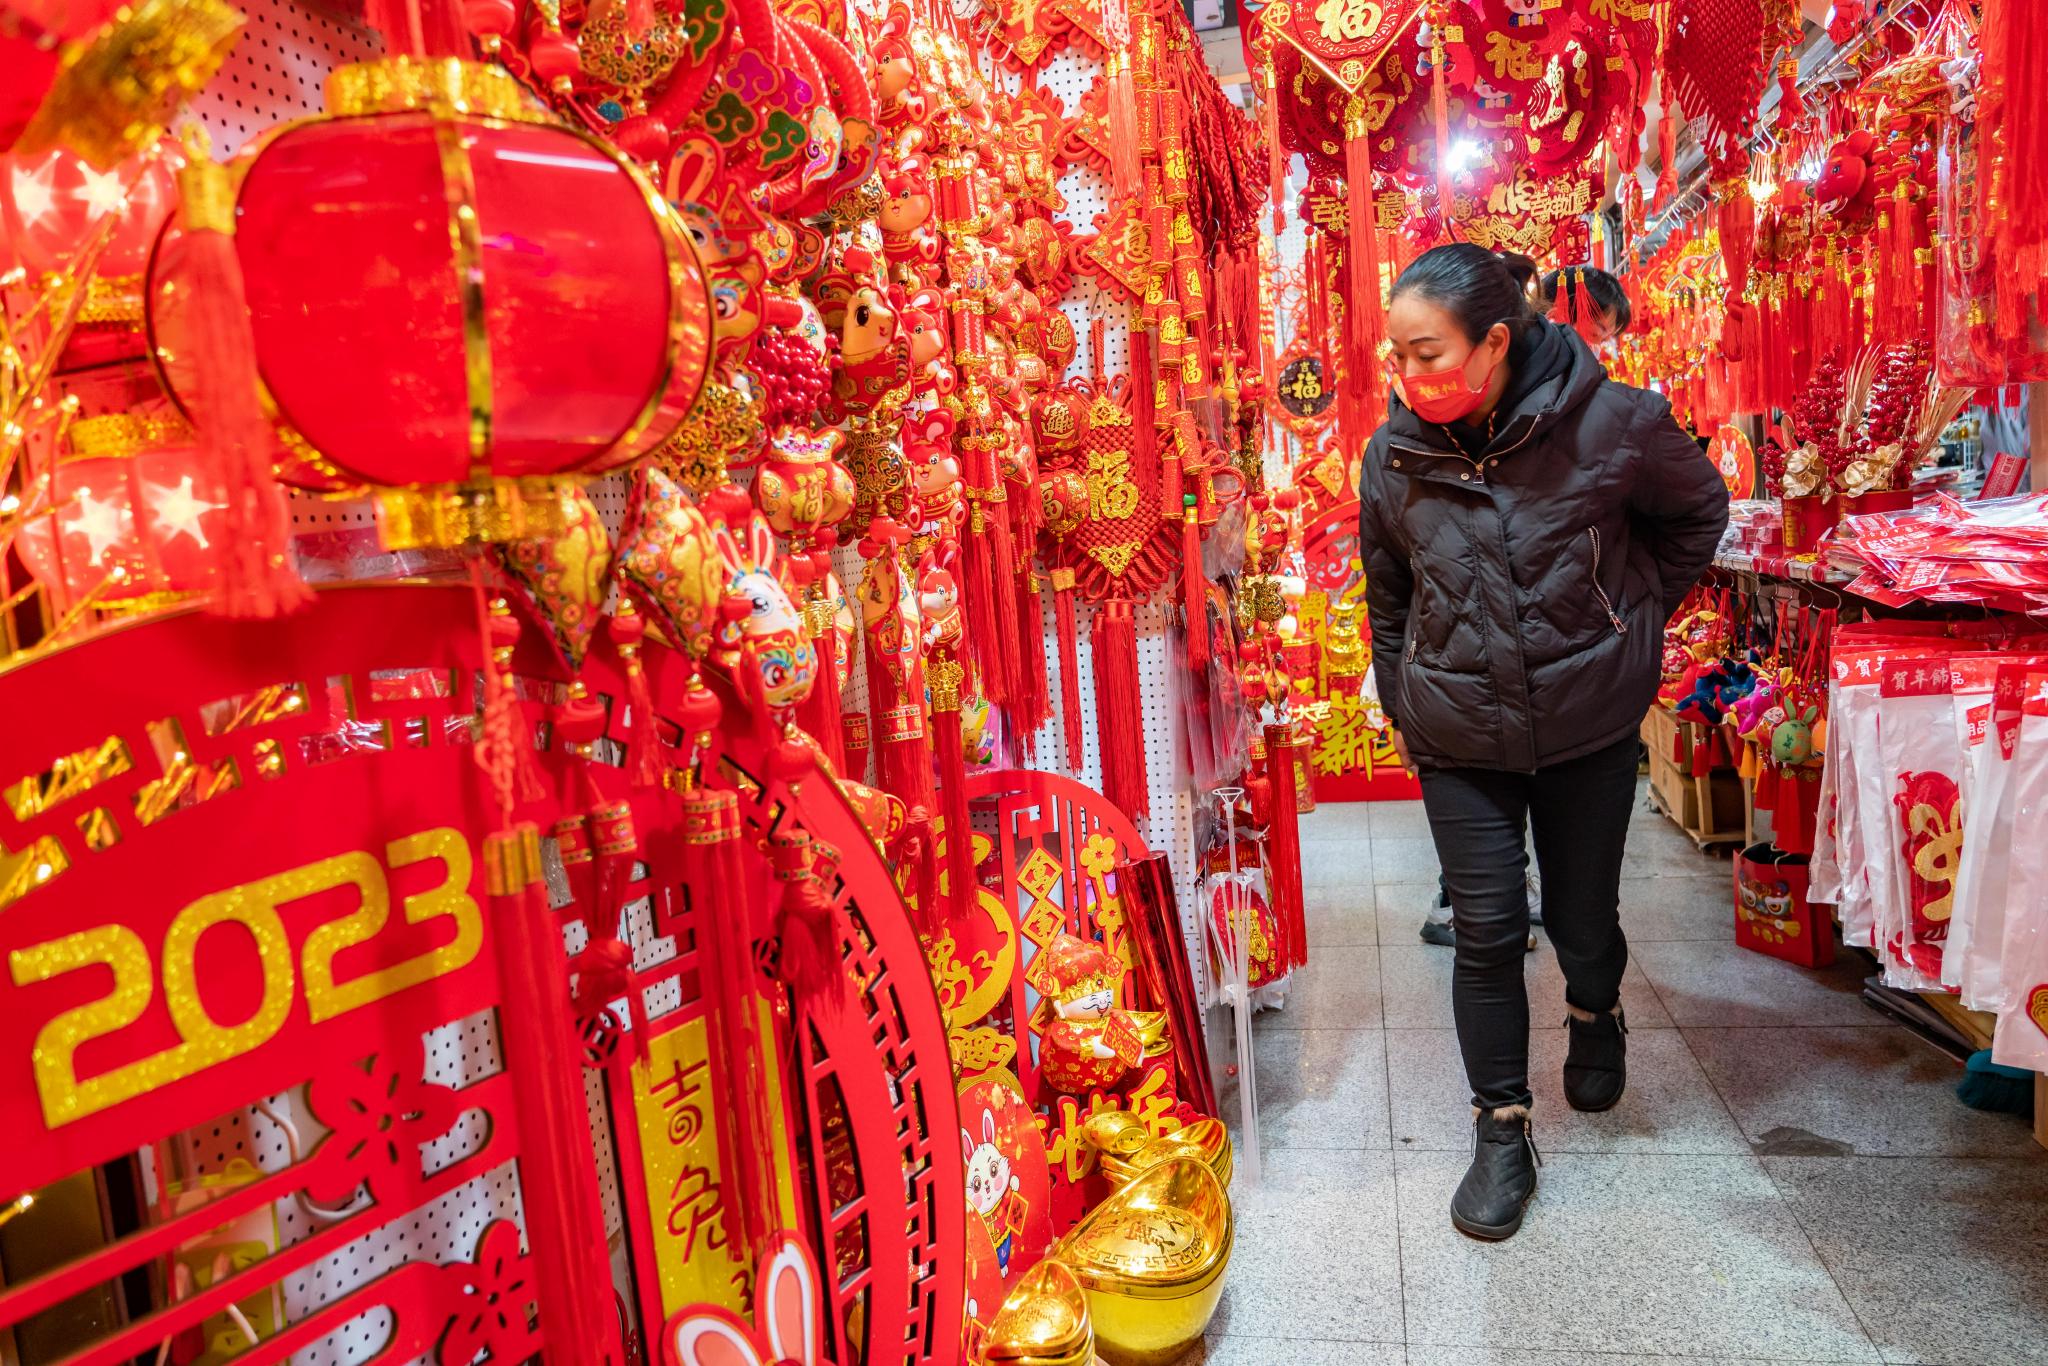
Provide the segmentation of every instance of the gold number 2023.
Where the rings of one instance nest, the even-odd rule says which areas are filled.
[[[101,964],[111,970],[114,982],[108,994],[57,1014],[39,1030],[33,1048],[33,1069],[46,1123],[52,1130],[250,1052],[277,1036],[288,1017],[295,991],[291,944],[278,907],[349,884],[358,889],[359,908],[308,933],[300,954],[309,1022],[317,1024],[468,965],[482,946],[481,910],[467,891],[474,867],[468,842],[458,830],[444,827],[389,842],[385,858],[394,869],[438,858],[446,872],[440,884],[402,900],[408,925],[449,916],[456,932],[445,945],[337,983],[334,960],[340,951],[372,941],[388,925],[391,897],[383,866],[368,853],[352,851],[199,898],[180,910],[163,937],[161,971],[166,1007],[181,1042],[82,1081],[74,1060],[80,1046],[134,1024],[148,1008],[156,987],[147,948],[138,932],[125,925],[103,925],[10,953],[11,980],[19,987]],[[242,926],[255,945],[263,985],[258,1006],[246,1019],[228,1026],[217,1021],[207,1008],[196,978],[195,950],[205,931],[228,923]]]

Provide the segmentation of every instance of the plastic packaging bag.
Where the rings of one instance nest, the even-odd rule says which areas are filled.
[[[1948,655],[1928,652],[1895,655],[1887,660],[1880,683],[1879,750],[1889,810],[1883,841],[1872,846],[1885,866],[1882,895],[1877,904],[1877,927],[1886,983],[1908,990],[1939,990],[1942,955],[1953,910],[1956,867],[1961,852],[1962,830],[1959,819],[1961,750],[1956,737]]]
[[[1966,838],[1957,881],[1956,924],[1944,963],[1943,981],[1958,988],[1966,1007],[1993,1012],[2004,1007],[2006,995],[2002,967],[2014,817],[2013,760],[2028,664],[2008,661],[1996,669],[1988,735],[1975,749],[1965,795]]]
[[[2048,1070],[2048,891],[2048,801],[2048,673],[2031,671],[2025,676],[2022,712],[2011,763],[2013,822],[2002,963],[2004,994],[1994,1037],[1993,1060],[1999,1064],[2039,1071]]]

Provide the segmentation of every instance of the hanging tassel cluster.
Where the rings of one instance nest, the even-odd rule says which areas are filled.
[[[1668,211],[1676,194],[1676,137],[1679,112],[1666,94],[1659,125],[1659,149],[1660,165],[1655,194],[1659,209]]]
[[[1129,817],[1148,815],[1149,805],[1133,604],[1123,599],[1109,599],[1097,607],[1092,633],[1097,735],[1105,796]]]
[[[311,598],[293,563],[289,520],[283,492],[274,475],[275,434],[262,411],[256,388],[257,366],[243,279],[233,240],[235,191],[227,169],[213,161],[205,145],[194,145],[178,174],[190,313],[190,361],[201,470],[224,510],[212,547],[219,571],[218,610],[230,616],[266,617],[288,612]]]
[[[1347,214],[1345,334],[1344,363],[1339,369],[1339,436],[1346,451],[1361,451],[1384,414],[1376,364],[1385,329],[1380,297],[1380,267],[1368,124],[1364,100],[1353,97],[1347,108],[1345,130]]]
[[[766,1235],[776,1207],[771,1161],[773,1127],[768,1112],[768,1048],[762,1037],[751,924],[753,899],[741,857],[742,824],[734,792],[693,788],[682,795],[685,876],[682,891],[692,916],[700,989],[707,998],[716,1057],[724,1072],[723,1102],[712,1107],[723,1153],[731,1154],[737,1167],[721,1193],[734,1246],[753,1247]]]
[[[1978,144],[1992,152],[1993,165],[1980,221],[1990,226],[1996,260],[1998,331],[2008,337],[2027,336],[2034,321],[2044,274],[2048,274],[2048,152],[2048,104],[2039,87],[2044,72],[2048,72],[2048,7],[2035,0],[1983,0],[1977,48],[1982,55],[1978,109]]]

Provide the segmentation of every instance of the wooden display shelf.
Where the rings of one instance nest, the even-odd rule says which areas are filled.
[[[1753,791],[1733,768],[1723,766],[1697,777],[1673,760],[1673,753],[1681,743],[1689,753],[1698,729],[1662,707],[1653,707],[1646,715],[1639,731],[1648,751],[1652,799],[1658,809],[1681,828],[1702,850],[1723,846],[1746,846],[1753,841],[1754,818]]]

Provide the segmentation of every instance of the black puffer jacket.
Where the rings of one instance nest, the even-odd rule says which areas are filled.
[[[1456,428],[1474,454],[1464,454],[1445,427],[1424,422],[1397,400],[1364,454],[1361,482],[1361,541],[1377,683],[1383,704],[1419,764],[1528,772],[1603,748],[1636,729],[1658,686],[1663,626],[1709,563],[1728,519],[1728,497],[1713,464],[1673,420],[1664,397],[1614,381],[1575,333],[1542,321],[1517,341],[1509,356],[1515,371],[1488,440],[1484,431]]]

